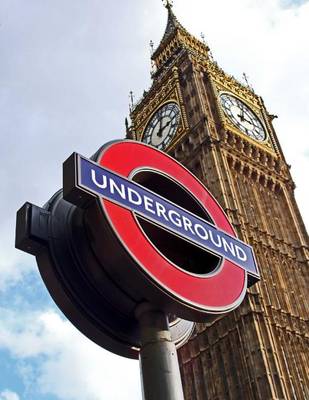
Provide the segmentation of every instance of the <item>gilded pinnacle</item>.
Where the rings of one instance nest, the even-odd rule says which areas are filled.
[[[171,0],[162,0],[164,4],[164,5],[167,9],[171,9],[173,6],[173,1]]]

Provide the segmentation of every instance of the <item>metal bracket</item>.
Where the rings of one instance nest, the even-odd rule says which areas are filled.
[[[17,248],[33,255],[37,255],[47,244],[48,240],[48,223],[50,214],[47,210],[27,202],[17,211],[16,228],[16,235],[15,244],[16,248]]]

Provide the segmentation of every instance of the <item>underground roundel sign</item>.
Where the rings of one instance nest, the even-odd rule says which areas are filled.
[[[260,279],[252,248],[238,239],[222,208],[203,184],[183,166],[166,154],[142,143],[130,141],[117,141],[106,144],[91,160],[75,153],[64,163],[64,198],[79,207],[86,208],[96,203],[100,210],[97,214],[96,220],[92,219],[90,227],[94,250],[102,260],[102,266],[113,280],[132,298],[142,298],[169,312],[190,320],[200,320],[207,315],[225,313],[237,307],[243,300],[247,287]]]

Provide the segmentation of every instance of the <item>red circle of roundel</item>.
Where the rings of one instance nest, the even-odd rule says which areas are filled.
[[[140,227],[135,218],[134,213],[105,199],[100,199],[113,227],[133,258],[137,261],[139,265],[163,290],[189,305],[196,307],[204,311],[213,312],[223,312],[232,309],[242,301],[247,285],[247,276],[245,271],[228,260],[224,259],[218,273],[211,275],[193,275],[181,269],[177,268],[156,249]],[[123,141],[114,143],[104,148],[97,161],[101,165],[127,178],[136,169],[150,168],[165,173],[189,191],[202,205],[210,216],[217,227],[231,235],[236,236],[233,229],[221,207],[201,182],[184,167],[165,153],[142,143],[130,141]]]

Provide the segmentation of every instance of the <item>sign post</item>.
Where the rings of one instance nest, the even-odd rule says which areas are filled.
[[[175,343],[172,341],[169,326],[168,319],[164,312],[154,309],[152,305],[148,303],[143,303],[136,309],[136,315],[139,321],[141,336],[141,347],[139,356],[141,372],[143,397],[144,400],[156,400],[160,399],[171,400],[184,400],[181,378],[177,354]]]
[[[119,355],[140,359],[145,400],[181,400],[183,396],[176,349],[186,343],[192,333],[195,321],[211,321],[239,306],[245,295],[247,287],[260,280],[252,247],[237,238],[234,230],[221,207],[200,181],[183,166],[166,154],[142,143],[130,141],[116,141],[103,146],[90,160],[73,152],[64,164],[63,190],[56,193],[43,209],[27,202],[17,213],[16,247],[35,255],[43,279],[56,303],[77,328],[97,344]]]

